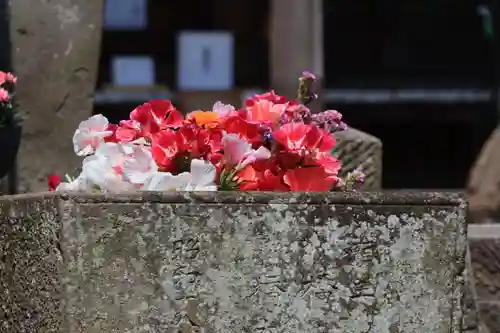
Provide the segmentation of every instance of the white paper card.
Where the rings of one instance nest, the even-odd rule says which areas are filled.
[[[112,81],[114,85],[121,86],[151,86],[155,84],[155,67],[154,60],[149,56],[117,56],[112,59]]]
[[[234,43],[232,34],[229,32],[181,32],[178,36],[178,45],[177,88],[184,91],[189,90],[228,90],[233,88],[234,82]]]
[[[120,30],[141,30],[146,28],[147,24],[147,0],[105,0],[105,16],[104,27],[105,29]]]

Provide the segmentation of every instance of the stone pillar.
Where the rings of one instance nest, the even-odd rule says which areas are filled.
[[[72,136],[80,121],[91,115],[93,104],[93,96],[97,74],[102,28],[104,0],[10,0],[13,69],[18,78],[18,90],[17,99],[20,109],[26,118],[23,124],[23,137],[18,159],[20,192],[46,190],[46,177],[50,172],[62,175],[75,169],[82,161],[74,155],[72,144]]]
[[[297,81],[302,72],[306,70],[311,71],[321,79],[323,75],[323,65],[322,4],[323,0],[271,0],[271,36],[270,55],[271,85],[278,93],[291,98],[296,96]]]
[[[324,76],[323,41],[323,0],[271,0],[271,43],[270,47],[271,71],[271,85],[277,92],[290,98],[296,96],[297,79],[304,70],[309,70],[318,76],[320,84]],[[344,166],[344,171],[350,171],[361,165],[367,175],[363,190],[377,190],[381,188],[382,180],[382,142],[377,138],[355,129],[350,129],[337,135],[338,142],[337,153]],[[313,111],[322,110],[321,87],[319,87],[320,99],[313,107]]]

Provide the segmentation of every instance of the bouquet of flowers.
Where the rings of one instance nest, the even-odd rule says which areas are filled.
[[[12,126],[16,124],[21,120],[17,113],[12,101],[14,94],[15,86],[17,79],[13,74],[0,71],[0,105],[1,109],[0,114],[0,127],[5,126]]]
[[[75,178],[67,177],[64,183],[55,175],[48,176],[50,190],[115,192],[132,191],[214,191],[218,190],[263,191],[304,191],[322,192],[338,189],[352,189],[355,184],[363,181],[363,175],[360,169],[348,174],[344,180],[339,177],[341,163],[332,153],[336,143],[333,133],[346,128],[340,113],[332,110],[313,115],[306,105],[318,97],[310,91],[315,78],[311,73],[305,72],[299,80],[298,99],[289,101],[272,91],[251,97],[240,110],[218,101],[211,111],[193,111],[185,116],[176,109],[169,100],[152,100],[139,106],[130,113],[130,119],[121,121],[118,125],[112,124],[102,115],[95,115],[80,124],[73,137],[74,149],[78,156],[85,156],[80,175]]]

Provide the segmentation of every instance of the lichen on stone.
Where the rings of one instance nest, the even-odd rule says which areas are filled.
[[[125,332],[148,332],[143,327],[188,332],[202,331],[213,332],[256,332],[407,333],[450,332],[454,305],[458,233],[462,220],[455,212],[455,207],[437,206],[385,206],[372,203],[363,205],[322,204],[276,201],[267,204],[242,200],[228,205],[203,203],[108,204],[79,204],[83,216],[89,216],[88,212],[98,205],[100,223],[79,218],[68,224],[68,229],[81,229],[82,239],[72,239],[69,248],[80,249],[85,271],[92,271],[92,278],[78,280],[80,293],[70,295],[74,309],[94,307],[97,313],[104,313],[106,320],[91,319],[84,313],[76,314],[75,328],[84,322],[106,328],[119,327]],[[118,214],[124,223],[121,235],[99,245],[91,236],[111,228],[110,218]],[[97,245],[104,262],[100,268],[92,268]],[[80,277],[84,272],[76,270],[69,273]]]
[[[0,202],[2,221],[0,232],[0,287],[0,332],[158,332],[198,332],[221,333],[237,332],[286,333],[459,333],[461,329],[466,207],[461,198],[439,194],[404,195],[366,194],[312,194],[186,193],[175,195],[155,193],[132,197],[122,196],[53,195],[32,200],[6,199]],[[10,315],[9,320],[2,319],[2,313]]]

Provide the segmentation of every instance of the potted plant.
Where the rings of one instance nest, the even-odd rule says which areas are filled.
[[[2,158],[0,164],[0,179],[6,176],[13,166],[17,156],[21,138],[22,128],[20,125],[20,118],[18,114],[13,100],[15,93],[15,87],[17,79],[14,75],[10,73],[0,72],[0,151],[2,154]]]

